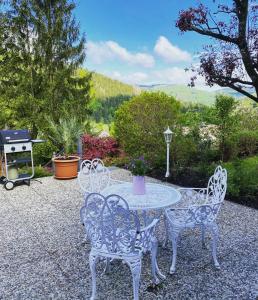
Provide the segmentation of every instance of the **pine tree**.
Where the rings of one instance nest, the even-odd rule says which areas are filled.
[[[79,122],[85,121],[89,112],[88,105],[90,98],[90,72],[81,77],[76,75],[76,71],[82,64],[85,58],[85,35],[80,36],[79,26],[73,16],[74,2],[67,0],[10,0],[8,10],[3,13],[8,20],[4,26],[8,34],[3,37],[4,41],[1,46],[2,59],[0,69],[0,92],[4,97],[9,107],[12,111],[12,117],[9,122],[11,126],[17,125],[30,127],[35,137],[39,130],[44,130],[44,120],[46,115],[58,123],[59,118],[76,116]]]

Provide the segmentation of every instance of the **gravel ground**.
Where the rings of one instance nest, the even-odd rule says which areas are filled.
[[[49,177],[31,181],[31,186],[20,186],[11,191],[6,191],[0,186],[0,283],[0,299],[45,299],[89,299],[91,292],[91,280],[88,259],[90,247],[84,240],[83,229],[79,221],[79,210],[82,204],[82,196],[76,180],[60,181]],[[177,273],[173,276],[169,275],[169,268],[171,260],[171,245],[164,249],[159,247],[158,263],[161,270],[168,278],[159,285],[154,287],[151,283],[150,264],[149,257],[145,257],[143,263],[140,293],[140,299],[234,299],[258,299],[258,211],[226,201],[224,205],[218,220],[220,231],[220,238],[218,248],[218,257],[221,264],[221,271],[215,270],[213,266],[207,237],[208,250],[202,249],[199,232],[184,232],[178,251]],[[112,267],[111,274],[100,275],[97,282],[98,294],[98,299],[132,299],[132,288],[130,272],[126,265],[116,262]],[[128,171],[113,169],[112,176],[121,180],[129,180]],[[162,227],[157,230],[158,237],[162,239]],[[158,181],[148,177],[148,181]]]

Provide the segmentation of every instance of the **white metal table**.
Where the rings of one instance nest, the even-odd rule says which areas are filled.
[[[132,182],[125,182],[108,186],[100,192],[105,196],[107,196],[112,194],[116,194],[124,198],[127,202],[130,210],[135,211],[143,222],[144,226],[146,226],[151,223],[154,217],[160,219],[163,214],[164,220],[165,231],[164,238],[162,242],[164,248],[166,245],[168,236],[167,225],[164,214],[164,210],[170,206],[180,201],[181,197],[180,192],[170,186],[153,183],[146,183],[146,193],[143,195],[133,195],[133,186]]]
[[[129,206],[130,210],[154,211],[156,210],[160,211],[178,202],[181,198],[181,194],[175,189],[170,186],[152,183],[146,183],[146,193],[143,195],[134,195],[133,190],[132,183],[127,182],[125,183],[121,183],[109,186],[104,189],[101,193],[105,196],[112,194],[117,194],[124,198],[127,202]]]
[[[133,211],[139,215],[141,215],[145,226],[150,224],[153,218],[160,218],[164,211],[164,209],[178,202],[181,198],[181,194],[175,189],[170,186],[152,183],[146,183],[146,193],[143,195],[133,195],[133,186],[132,182],[127,182],[123,183],[119,183],[112,185],[108,186],[100,192],[105,196],[113,194],[119,195],[127,201],[130,210]],[[163,243],[164,247],[167,240],[167,228],[165,219],[164,218],[165,232]],[[159,274],[161,278],[165,279],[166,278],[159,270]],[[151,214],[154,213],[154,216]]]

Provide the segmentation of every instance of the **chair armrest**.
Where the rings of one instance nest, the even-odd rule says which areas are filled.
[[[194,205],[205,204],[207,200],[208,193],[208,189],[206,188],[179,188],[178,190],[181,194],[182,197],[180,202],[179,203],[178,207],[182,206],[183,207],[188,207]]]
[[[172,224],[178,221],[182,224],[184,223],[186,225],[190,223],[199,223],[197,224],[205,223],[209,223],[215,220],[216,217],[219,211],[222,204],[222,202],[217,202],[215,203],[204,204],[198,205],[193,205],[188,207],[176,208],[172,208],[166,209],[165,213],[167,218]]]
[[[177,190],[181,192],[184,191],[192,191],[190,190],[199,191],[206,191],[207,193],[207,188],[178,188]]]
[[[158,223],[159,219],[155,218],[150,224],[140,229],[138,232],[139,233],[150,231],[151,229],[155,228],[156,224]]]
[[[139,246],[144,251],[148,251],[151,249],[153,241],[155,240],[154,234],[155,228],[159,220],[160,219],[154,219],[149,225],[145,227],[140,229],[137,233],[137,246]]]
[[[112,184],[116,184],[117,183],[118,184],[127,183],[127,181],[119,180],[111,178],[110,179],[110,183]]]

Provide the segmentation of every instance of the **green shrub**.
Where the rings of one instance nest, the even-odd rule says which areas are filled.
[[[173,167],[171,171],[172,175],[172,182],[181,186],[190,187],[195,187],[197,188],[202,187],[206,187],[209,179],[212,174],[213,174],[216,167],[217,167],[218,163],[209,163],[211,164],[203,163],[199,163],[198,165],[192,166],[183,166],[183,167],[176,165]]]
[[[103,159],[103,161],[105,165],[105,166],[109,166],[124,167],[128,164],[129,164],[130,160],[130,158],[126,156],[121,156],[119,157],[107,157]]]
[[[48,131],[47,136],[56,147],[58,147],[59,151],[65,156],[76,154],[78,145],[79,137],[85,132],[88,127],[88,122],[82,122],[75,117],[65,118],[60,118],[57,124],[52,119],[48,118]]]
[[[175,133],[170,147],[170,151],[173,165],[177,165],[181,167],[186,166],[193,163],[197,158],[198,152],[198,143],[196,143],[196,138],[191,135],[192,134],[186,135],[183,134],[181,129],[177,128],[176,130],[175,128]],[[166,162],[164,159],[164,163]]]
[[[258,131],[245,130],[241,130],[235,134],[233,138],[234,138],[235,143],[237,146],[237,152],[238,156],[250,156],[256,154],[258,151]]]
[[[54,174],[48,169],[41,166],[36,166],[34,169],[34,174],[35,172],[34,177],[37,178],[51,176]]]
[[[34,164],[37,165],[43,165],[50,161],[52,157],[53,153],[58,151],[58,148],[52,144],[52,142],[46,140],[44,143],[39,143],[34,145],[33,148],[33,152]]]
[[[40,165],[36,166],[34,166],[34,178],[38,178],[43,177],[52,176],[53,174],[52,170],[49,168],[44,167]],[[19,171],[23,173],[32,174],[32,168],[30,167],[24,166],[21,168],[19,168]]]
[[[239,148],[239,147],[236,137],[235,139],[235,135],[234,135],[227,137],[228,138],[224,141],[223,148],[223,153],[224,161],[232,161],[238,158]],[[220,155],[221,158],[222,153],[220,147],[219,151]]]
[[[235,129],[238,122],[237,116],[234,114],[234,110],[236,106],[236,103],[233,97],[227,95],[223,95],[221,94],[216,96],[215,108],[218,125],[219,133],[218,138],[219,136],[219,145],[221,156],[221,160],[223,161],[227,161],[229,160],[231,155],[232,155],[231,151],[231,147],[229,145],[231,141],[230,139]]]
[[[258,206],[258,155],[253,157],[242,159],[237,159],[230,162],[222,163],[223,167],[226,168],[228,176],[227,185],[227,195],[225,199],[236,200],[244,204],[248,202],[253,206]],[[205,164],[200,163],[194,166],[182,167],[176,165],[171,169],[172,177],[172,182],[179,185],[183,186],[194,187],[204,187],[207,185],[209,177],[214,173],[215,167],[222,162],[215,162],[210,164],[204,163]]]
[[[238,172],[240,169],[240,161],[238,160],[234,160],[236,161],[224,163],[223,167],[226,168],[228,177],[227,184],[227,195],[235,197],[239,197],[240,195],[240,187],[241,183],[239,179],[240,179]]]
[[[165,160],[166,146],[164,139],[163,133],[167,126],[173,127],[177,120],[180,106],[179,102],[173,97],[169,96],[164,93],[158,92],[151,93],[147,92],[143,92],[143,93],[129,101],[124,103],[116,112],[114,124],[114,133],[126,153],[133,157],[138,157],[142,155],[154,166],[162,164]]]
[[[238,197],[245,199],[258,200],[258,156],[253,156],[255,157],[251,157],[243,159],[239,159],[232,162],[225,163],[224,166],[228,172],[228,192],[229,196]]]

